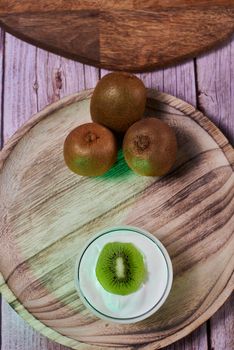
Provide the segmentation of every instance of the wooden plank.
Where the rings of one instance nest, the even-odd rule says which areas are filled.
[[[45,12],[52,11],[54,14],[57,9],[59,5],[59,11],[76,11],[86,9],[92,10],[93,9],[99,9],[100,6],[98,2],[96,2],[85,0],[81,2],[77,2],[73,0],[61,0],[59,4],[58,4],[56,0],[41,0],[40,2],[36,2],[31,0],[21,0],[20,2],[13,0],[12,1],[6,0],[2,0],[1,8],[1,12],[9,14],[38,12]],[[170,0],[148,0],[144,2],[140,0],[131,1],[117,2],[114,0],[109,0],[107,1],[102,1],[101,8],[103,10],[109,10],[113,9],[118,10],[146,10],[148,9],[153,10],[157,10],[163,6],[170,9],[171,7],[188,8],[188,0],[174,0],[172,5]],[[189,0],[189,5],[193,7],[196,6],[202,6],[202,8],[210,7],[210,4],[203,0]],[[231,4],[231,0],[216,0],[214,5],[219,6],[228,6]]]
[[[147,87],[157,89],[175,96],[184,100],[196,106],[196,88],[195,77],[194,62],[191,60],[183,64],[158,71],[151,73],[146,73],[140,74],[140,77],[144,82]],[[207,350],[207,340],[206,323],[196,330],[190,335],[184,338],[168,347],[165,348],[165,350]]]
[[[232,144],[234,144],[234,120],[233,116],[234,106],[234,63],[233,65],[234,57],[234,35],[231,42],[227,45],[219,49],[197,59],[197,63],[198,93],[198,98],[199,108],[207,114],[211,119],[224,133]]]
[[[194,63],[192,59],[183,64],[165,69],[149,73],[135,74],[141,79],[142,79],[146,87],[156,89],[166,93],[171,94],[195,106],[196,106],[196,89],[195,76]],[[109,70],[102,69],[100,73],[100,77],[102,77],[110,72]]]
[[[3,70],[4,46],[4,41],[5,35],[4,31],[0,28],[0,151],[3,145],[3,109],[2,100],[3,94],[2,96],[3,88]],[[0,349],[1,347],[1,334],[2,316],[2,302],[1,293],[0,296]]]
[[[7,34],[5,48],[5,62],[4,99],[3,104],[4,116],[4,139],[6,140],[27,120],[38,111],[38,98],[37,75],[37,49]],[[2,348],[9,350],[43,350],[49,349],[54,350],[61,350],[66,348],[52,342],[42,336],[31,328],[2,300]],[[43,62],[41,62],[43,67]]]
[[[5,77],[4,84],[4,99],[3,103],[4,113],[4,135],[5,141],[32,115],[37,112],[37,95],[35,87],[36,79],[36,72],[35,68],[36,62],[36,48],[17,39],[6,33],[5,46],[5,71],[4,73]]]
[[[197,70],[198,102],[200,109],[206,113],[215,124],[219,126],[232,144],[234,144],[234,116],[233,118],[234,104],[234,36],[228,45],[224,46],[218,50],[214,51],[207,55],[197,59]],[[210,337],[209,342],[212,349],[225,350],[232,350],[234,347],[234,312],[234,297],[232,296],[218,312],[211,318],[209,328]]]
[[[84,79],[85,89],[87,89],[94,88],[96,85],[99,79],[99,69],[96,68],[91,66],[85,65],[84,66]]]
[[[99,77],[98,69],[81,64],[77,62],[66,59],[47,52],[38,48],[37,53],[37,78],[38,100],[38,110],[40,110],[51,103],[52,103],[67,95],[75,93],[87,88],[94,87]]]
[[[3,144],[3,106],[2,102],[3,96],[3,81],[4,77],[3,73],[4,69],[3,70],[4,60],[4,43],[5,35],[4,31],[0,28],[0,149],[2,148]]]
[[[144,82],[146,86],[150,88],[154,88],[159,90],[170,94],[182,99],[187,102],[192,104],[192,105],[196,106],[196,88],[195,79],[194,64],[192,60],[180,65],[151,73],[144,73],[139,75]]]
[[[5,65],[4,96],[5,98],[3,102],[4,118],[4,130],[3,130],[5,141],[33,114],[37,112],[37,100],[36,91],[34,90],[35,78],[35,68],[36,48],[26,44],[13,37],[6,33],[5,52]],[[25,336],[25,342],[35,334],[10,308],[2,299],[2,347],[8,349],[14,349],[23,345],[23,343],[19,341],[19,337]],[[22,336],[20,336],[18,330],[21,330]],[[36,341],[38,337],[34,337]]]
[[[166,73],[164,71],[160,71],[156,73],[146,75],[144,79],[146,79],[147,83],[145,84],[148,86],[153,86],[158,87],[162,90],[172,93],[182,98],[184,93],[184,99],[186,99],[190,102],[194,104],[196,103],[196,99],[194,99],[194,96],[193,91],[191,94],[191,88],[188,84],[188,90],[185,89],[185,86],[183,89],[177,82],[181,80],[182,81],[183,81],[183,77],[188,74],[187,73],[190,69],[189,67],[189,69],[185,67],[185,70],[183,74],[180,69],[176,69],[176,72],[173,72],[174,68],[170,68]],[[203,343],[199,349],[204,349],[203,348],[202,346],[206,346],[205,345],[206,336],[204,336],[193,342],[193,343],[192,347],[190,342],[189,340],[190,347],[186,345],[187,349],[191,349],[194,345],[196,342],[197,346]],[[18,348],[14,347],[12,349],[16,350],[20,349],[29,350],[27,349],[34,350],[33,346],[26,348],[28,347],[21,345],[23,344],[18,344]],[[183,349],[182,344],[181,342],[186,341],[187,338],[186,338],[180,342],[177,343],[181,345],[181,347],[180,348],[177,344],[173,345],[178,347],[174,349]],[[11,337],[12,339],[13,334],[16,330],[14,324],[14,323],[10,326],[13,331],[14,328],[14,332],[12,331]],[[204,328],[199,332],[201,333],[205,332],[205,326],[204,326],[200,328]],[[174,84],[177,86],[177,90],[174,92],[173,88]],[[228,118],[228,123],[232,123],[231,118]],[[57,348],[55,347],[52,349],[60,349],[57,344],[53,346],[57,346]],[[95,83],[91,83],[90,82],[89,78],[88,81],[91,85]],[[94,67],[95,73],[96,76],[97,72]],[[56,96],[56,92],[55,94],[52,94],[52,96]],[[195,347],[192,349],[197,349],[199,347]],[[219,102],[220,101],[217,101],[217,107]],[[222,336],[224,334],[222,329]],[[34,86],[34,89],[38,87]],[[50,97],[49,93],[47,96]],[[197,330],[194,334],[196,335]],[[221,332],[218,336],[220,337]],[[38,347],[38,349],[41,348],[42,347]],[[12,90],[15,91],[15,88]],[[94,80],[95,82],[95,78],[93,78]],[[175,80],[177,80],[176,84]],[[225,110],[225,106],[224,104],[224,108]],[[233,111],[233,107],[232,105],[232,109]],[[211,333],[212,335],[212,331],[211,329]],[[204,73],[206,73],[205,70]],[[234,101],[234,99],[231,100]],[[207,105],[210,106],[210,104]],[[24,336],[27,337],[27,335]],[[37,349],[36,346],[35,349]],[[218,346],[217,349],[219,349]],[[209,88],[209,83],[208,86]],[[199,101],[200,103],[200,98]],[[225,348],[220,348],[223,349]]]
[[[234,350],[234,317],[233,313],[234,307],[234,292],[229,299],[217,313],[211,318],[210,323],[210,340],[211,348],[216,350]]]
[[[2,341],[2,350],[68,350],[68,348],[61,345],[57,344],[41,335],[33,329],[18,316],[15,311],[13,311],[7,303],[3,301],[2,312],[3,318]]]
[[[19,1],[13,0],[1,0],[0,7],[0,21],[7,29],[17,36],[51,51],[82,62],[106,68],[136,71],[144,71],[176,63],[188,57],[193,57],[199,53],[224,40],[233,30],[234,7],[232,0],[214,0],[210,1],[198,0],[178,0],[174,1],[156,0],[134,1],[130,0],[120,1],[68,1],[34,0]]]
[[[187,62],[178,66],[165,69],[157,71],[150,73],[136,74],[144,81],[145,87],[152,88],[171,94],[188,102],[195,106],[197,105],[195,74],[194,63],[195,61],[191,60]],[[206,350],[208,349],[207,345],[208,343],[207,339],[206,324],[205,324],[200,327],[194,332],[190,335],[170,346],[165,348],[165,350],[191,350],[189,349],[198,350]],[[101,69],[101,78],[110,71]]]
[[[4,32],[0,27],[0,150],[3,144],[3,107],[2,102],[3,94],[2,96],[3,90],[3,78],[4,80],[3,71],[4,60],[3,62],[4,54],[4,44],[5,36]]]
[[[68,94],[84,89],[83,65],[79,63],[65,59],[59,56],[52,54],[38,48],[37,53],[37,70],[38,104],[38,109],[40,110],[46,106],[58,100]]]
[[[207,329],[206,324],[204,324],[186,337],[180,340],[169,346],[164,348],[164,350],[209,350],[208,348],[207,335]],[[219,350],[218,347],[217,350]]]
[[[5,53],[6,66],[5,71],[4,128],[4,133],[6,140],[28,119],[40,109],[66,95],[74,93],[83,89],[92,87],[95,85],[99,75],[98,69],[67,60],[31,46],[7,34]],[[5,301],[2,301],[3,305],[2,316],[3,314],[2,331],[3,350],[44,350],[48,349],[53,350],[65,350],[66,348],[50,341],[35,331],[30,327],[7,305]]]
[[[198,324],[193,318],[204,317],[207,307],[225,287],[227,295],[231,290],[231,283],[226,283],[232,271],[232,266],[228,265],[222,278],[218,278],[232,255],[231,244],[223,243],[226,239],[232,239],[231,223],[227,221],[231,208],[233,177],[229,180],[231,169],[222,151],[217,149],[217,145],[222,145],[224,136],[220,135],[210,121],[184,102],[165,94],[153,94],[156,101],[150,100],[152,110],[164,105],[164,116],[178,131],[178,140],[183,157],[171,176],[158,183],[153,179],[139,178],[129,173],[126,181],[115,181],[111,187],[109,181],[94,182],[90,179],[76,183],[75,189],[73,179],[63,166],[63,160],[60,152],[64,136],[69,128],[77,125],[77,107],[82,117],[81,123],[89,119],[88,103],[82,99],[90,96],[90,92],[83,92],[57,103],[35,117],[34,121],[29,121],[23,130],[19,131],[15,140],[23,135],[38,119],[46,118],[34,127],[33,131],[26,136],[27,143],[21,141],[11,154],[11,165],[3,168],[3,179],[13,179],[11,174],[21,167],[24,175],[13,181],[14,191],[7,180],[8,187],[1,182],[1,195],[12,209],[8,216],[8,227],[13,225],[13,230],[3,230],[2,240],[6,242],[3,246],[8,247],[9,235],[20,244],[20,255],[16,249],[1,250],[5,257],[1,262],[4,276],[10,276],[9,280],[15,291],[24,300],[26,308],[48,325],[78,340],[102,344],[137,344],[154,339],[159,335],[163,338],[154,345],[166,344],[176,338],[176,330],[182,331],[184,323],[192,330]],[[147,322],[147,332],[136,325],[131,325],[131,332],[127,332],[126,328],[113,325],[110,333],[104,322],[93,322],[74,294],[73,274],[72,269],[77,253],[84,242],[84,232],[88,237],[101,229],[121,222],[142,227],[156,234],[166,244],[173,259],[175,275],[173,292],[167,304]],[[188,171],[181,171],[178,165],[190,159]],[[199,125],[202,125],[217,140],[217,144],[209,136]],[[56,118],[45,117],[56,111]],[[90,190],[97,195],[90,200]],[[26,197],[23,214],[21,205]],[[148,187],[143,196],[139,192]],[[80,100],[79,107],[72,102]],[[51,131],[49,141],[46,129]],[[33,145],[29,155],[28,144]],[[34,239],[34,246],[30,244],[32,235]],[[48,299],[54,306],[48,308]],[[63,251],[63,262],[61,265],[61,251]],[[1,218],[6,215],[3,207]],[[198,263],[202,260],[206,259],[206,264]],[[181,290],[182,279],[185,287]],[[185,110],[187,117],[181,116]],[[99,206],[100,198],[104,205]],[[53,185],[47,183],[48,177]],[[67,318],[66,328],[63,321]],[[152,200],[147,201],[148,194]],[[16,257],[13,263],[12,254]],[[86,203],[86,211],[82,203]],[[206,294],[209,289],[212,293]]]
[[[35,87],[36,76],[35,75],[35,68],[36,48],[26,44],[6,33],[5,48],[5,63],[4,86],[3,116],[4,120],[4,128],[3,132],[5,141],[33,114],[37,112],[37,97]],[[37,342],[39,338],[22,320],[16,313],[11,310],[4,300],[2,300],[2,348],[11,350],[16,349],[27,349],[27,339],[33,339]],[[22,341],[23,337],[26,340]]]

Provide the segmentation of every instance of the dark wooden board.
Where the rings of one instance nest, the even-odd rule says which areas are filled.
[[[38,1],[30,0],[0,0],[0,22],[8,31],[21,38],[51,51],[92,65],[117,70],[140,71],[150,70],[155,67],[165,66],[186,58],[195,56],[200,53],[225,40],[234,30],[234,0],[212,0],[208,1],[202,0],[150,0],[146,1],[130,0],[118,2],[113,0],[99,1],[86,0],[82,1],[66,0],[42,0]]]

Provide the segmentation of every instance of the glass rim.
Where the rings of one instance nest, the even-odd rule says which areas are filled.
[[[172,286],[173,278],[173,269],[170,257],[165,247],[155,236],[151,234],[147,231],[133,226],[124,225],[122,226],[118,226],[105,229],[99,232],[87,241],[85,245],[81,251],[76,261],[75,270],[75,286],[82,301],[86,307],[90,310],[97,316],[102,319],[118,323],[134,323],[142,320],[149,317],[159,309],[163,305],[167,298],[170,292]],[[151,240],[158,248],[163,257],[166,264],[167,270],[167,282],[164,290],[160,298],[155,305],[148,310],[142,314],[132,317],[126,317],[124,318],[111,316],[102,312],[97,309],[92,304],[85,296],[80,286],[79,277],[79,271],[81,262],[84,255],[87,250],[92,243],[96,240],[104,235],[120,231],[122,231],[125,230],[140,234]]]

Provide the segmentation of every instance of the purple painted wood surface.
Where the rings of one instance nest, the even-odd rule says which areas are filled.
[[[198,107],[209,116],[228,138],[232,145],[234,145],[234,115],[233,117],[234,109],[234,36],[233,39],[229,44],[222,47],[220,49],[196,59],[197,85]]]
[[[3,62],[4,54],[4,40],[5,38],[4,33],[0,28],[0,149],[3,145],[3,141],[2,137],[3,131],[3,102],[2,104],[3,96],[3,87],[4,73],[3,75],[4,69],[4,60]]]
[[[100,76],[107,72],[62,58],[24,43],[0,30],[0,126],[1,130],[0,139],[5,142],[28,118],[46,105],[61,98],[66,95],[88,88],[94,87]],[[140,75],[146,86],[156,88],[179,97],[203,110],[223,131],[233,144],[234,140],[234,39],[222,48],[197,59],[189,61],[184,64],[155,72]],[[234,319],[233,310],[234,300],[232,296],[219,311],[207,322],[190,335],[165,349],[169,350],[234,350]],[[33,330],[2,300],[1,309],[1,335],[2,341],[1,350],[67,350],[62,346],[51,342]]]

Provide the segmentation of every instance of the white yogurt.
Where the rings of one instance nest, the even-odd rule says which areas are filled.
[[[77,263],[76,270],[76,281],[78,290],[81,297],[85,304],[97,315],[102,318],[111,320],[115,322],[124,323],[136,322],[145,318],[152,314],[162,305],[170,291],[172,280],[172,268],[170,259],[167,252],[160,242],[148,233],[135,228],[126,227],[116,228],[101,233],[90,241],[84,249]],[[106,291],[97,280],[95,272],[96,264],[100,253],[103,247],[110,242],[119,242],[132,243],[143,254],[147,270],[147,279],[140,289],[134,293],[124,296],[113,294]]]

